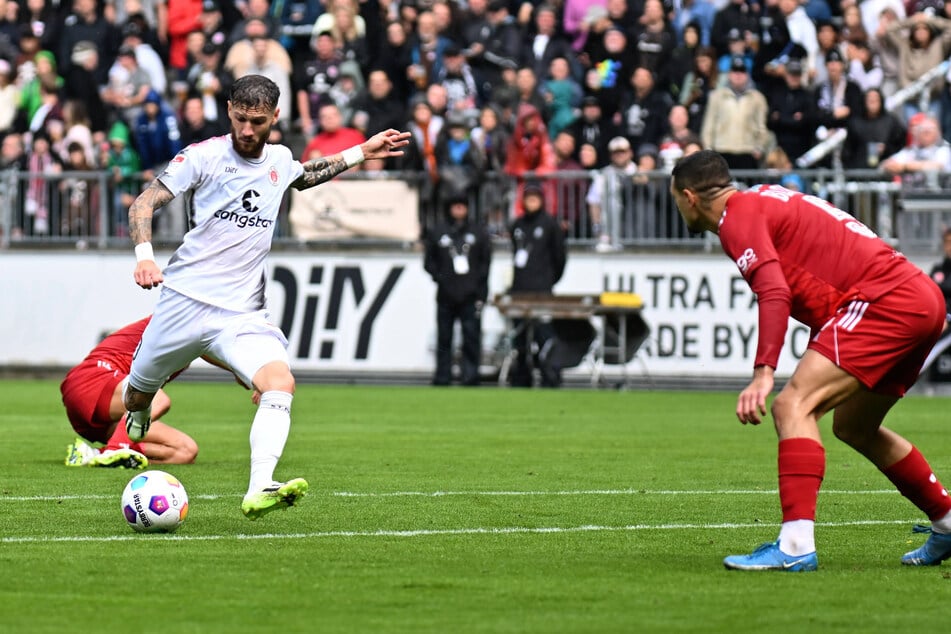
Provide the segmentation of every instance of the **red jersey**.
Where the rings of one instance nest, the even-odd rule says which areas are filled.
[[[789,315],[816,331],[822,327],[844,303],[856,299],[874,301],[921,271],[854,217],[819,198],[791,191],[776,185],[761,185],[744,192],[738,192],[729,197],[719,225],[718,235],[725,253],[733,260],[757,297],[759,304],[759,336],[755,365],[768,365],[775,368],[783,343]]]
[[[144,330],[152,317],[146,317],[123,328],[107,337],[88,354],[84,360],[69,371],[60,386],[63,402],[71,425],[80,436],[94,442],[108,443],[113,422],[110,415],[110,404],[115,390],[128,374],[134,353]]]
[[[152,318],[149,316],[126,326],[106,337],[76,366],[69,371],[60,386],[63,401],[69,420],[77,433],[88,440],[105,443],[109,441],[109,431],[115,423],[110,416],[110,404],[116,388],[129,373],[133,356],[140,341],[144,330]],[[184,368],[175,372],[167,381],[172,381]]]
[[[133,356],[145,329],[153,316],[149,316],[127,325],[104,338],[87,356],[77,368],[91,363],[101,368],[110,370],[117,376],[125,377],[129,374]],[[170,382],[187,368],[183,368],[173,373],[166,382]]]
[[[107,336],[88,354],[84,361],[96,363],[101,367],[110,369],[123,376],[128,375],[131,367],[132,357],[141,339],[143,331],[151,319],[151,315],[132,323]]]

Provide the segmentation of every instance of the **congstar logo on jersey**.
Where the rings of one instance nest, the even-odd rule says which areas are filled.
[[[256,215],[260,208],[254,202],[260,197],[259,193],[253,190],[247,190],[242,197],[242,203],[243,213],[230,210],[218,210],[213,215],[214,218],[225,220],[233,223],[240,228],[270,228],[274,221]]]

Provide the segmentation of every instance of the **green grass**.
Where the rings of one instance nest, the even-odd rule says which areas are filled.
[[[189,432],[202,448],[196,465],[164,467],[183,481],[191,498],[189,520],[174,536],[137,535],[124,525],[118,499],[132,471],[66,468],[62,463],[71,434],[53,381],[0,381],[0,632],[566,632],[856,632],[941,631],[946,628],[951,566],[913,570],[899,565],[899,556],[924,539],[909,532],[919,515],[871,465],[832,439],[826,423],[828,469],[819,504],[820,571],[811,575],[725,572],[721,558],[775,538],[780,518],[775,481],[775,440],[771,426],[743,427],[733,418],[734,394],[300,386],[294,403],[292,431],[277,477],[307,477],[312,491],[300,506],[250,523],[238,511],[248,472],[247,435],[254,408],[237,385],[177,382],[168,388],[175,405],[165,420]],[[948,399],[912,397],[896,407],[889,424],[918,444],[943,480],[951,482],[951,445],[948,441]]]

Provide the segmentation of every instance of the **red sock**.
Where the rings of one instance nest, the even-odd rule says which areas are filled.
[[[125,447],[141,453],[145,453],[142,447],[139,443],[133,443],[127,434],[125,426],[125,416],[118,423],[112,435],[109,439],[104,450],[113,450]]]
[[[882,471],[897,488],[899,492],[927,515],[930,520],[935,521],[947,515],[951,508],[951,500],[947,491],[937,479],[927,461],[917,448],[913,447],[911,452],[905,457]]]
[[[778,455],[779,490],[784,522],[796,520],[815,520],[817,496],[824,476],[825,464],[825,454],[823,446],[817,441],[806,438],[791,438],[779,442]]]

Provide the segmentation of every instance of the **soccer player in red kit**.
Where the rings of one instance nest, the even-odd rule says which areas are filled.
[[[758,425],[766,413],[766,401],[774,386],[774,374],[790,316],[811,328],[811,341],[797,367],[770,407],[778,439],[778,470],[782,523],[777,541],[762,545],[750,554],[725,557],[727,569],[809,571],[817,569],[814,527],[817,496],[825,471],[825,455],[817,421],[833,410],[832,433],[874,463],[903,495],[931,519],[931,533],[925,544],[901,557],[906,565],[936,565],[951,556],[951,499],[920,452],[906,439],[881,425],[886,414],[915,382],[921,366],[945,325],[945,305],[941,291],[929,277],[852,216],[821,199],[765,184],[742,192],[734,188],[726,161],[717,153],[705,150],[681,159],[672,171],[671,192],[689,229],[716,233],[726,254],[733,259],[758,299],[758,342],[752,381],[739,395],[736,414],[741,423]]]
[[[126,410],[123,401],[123,390],[133,357],[143,332],[152,317],[147,317],[126,326],[103,339],[87,356],[83,361],[68,372],[60,388],[69,421],[77,434],[90,443],[101,443],[106,446],[100,450],[79,439],[67,447],[66,464],[70,466],[90,466],[132,468],[143,468],[150,463],[181,464],[193,463],[199,449],[194,440],[185,433],[166,424],[154,421],[145,438],[138,442],[132,442],[127,435],[124,421]],[[172,402],[164,391],[160,389],[152,403],[152,418],[157,419],[169,411]],[[177,371],[169,380],[177,376]]]

